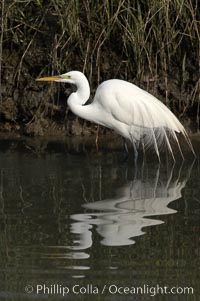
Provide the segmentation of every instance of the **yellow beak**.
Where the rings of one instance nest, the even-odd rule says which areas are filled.
[[[37,78],[36,81],[54,81],[62,79],[59,77],[61,76],[53,76],[49,77]]]

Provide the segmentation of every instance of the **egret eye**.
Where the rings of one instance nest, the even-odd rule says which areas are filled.
[[[63,79],[71,79],[71,76],[70,75],[62,74],[60,77]]]

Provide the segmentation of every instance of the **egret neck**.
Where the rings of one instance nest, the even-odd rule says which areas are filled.
[[[84,106],[85,102],[86,103],[90,96],[90,88],[89,83],[85,76],[82,76],[81,81],[76,81],[76,84],[75,84],[77,88],[76,92],[73,92],[69,97],[67,102],[70,109],[74,114],[84,119],[91,121],[93,120],[92,115],[92,113],[89,106]],[[94,111],[93,113],[93,118],[94,116]]]

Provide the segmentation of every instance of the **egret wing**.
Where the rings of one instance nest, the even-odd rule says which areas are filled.
[[[101,96],[101,105],[110,117],[114,129],[119,132],[121,126],[121,134],[128,130],[128,134],[123,136],[128,137],[134,143],[142,143],[144,147],[154,146],[156,152],[159,158],[159,149],[162,145],[166,145],[174,159],[174,157],[170,141],[171,136],[175,140],[178,145],[180,151],[183,156],[177,136],[177,133],[182,133],[187,141],[193,152],[193,149],[191,143],[183,126],[172,112],[161,102],[156,98],[147,92],[132,84],[121,80],[109,80],[99,87],[100,89],[98,95]]]

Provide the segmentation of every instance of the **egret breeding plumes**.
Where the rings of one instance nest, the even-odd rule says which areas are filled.
[[[103,82],[97,89],[92,104],[84,105],[90,97],[90,87],[87,79],[83,73],[78,71],[71,71],[57,76],[40,78],[36,81],[49,81],[62,82],[74,84],[77,88],[76,92],[71,93],[68,99],[68,105],[71,111],[76,115],[82,118],[114,130],[123,137],[132,143],[135,153],[135,159],[137,159],[138,151],[137,152],[140,142],[144,148],[153,147],[160,162],[160,149],[165,144],[175,162],[175,159],[172,147],[171,140],[175,141],[183,159],[184,159],[183,153],[179,142],[177,134],[182,134],[195,157],[195,154],[190,140],[184,127],[170,110],[160,101],[152,95],[133,84],[124,80],[112,79]]]

